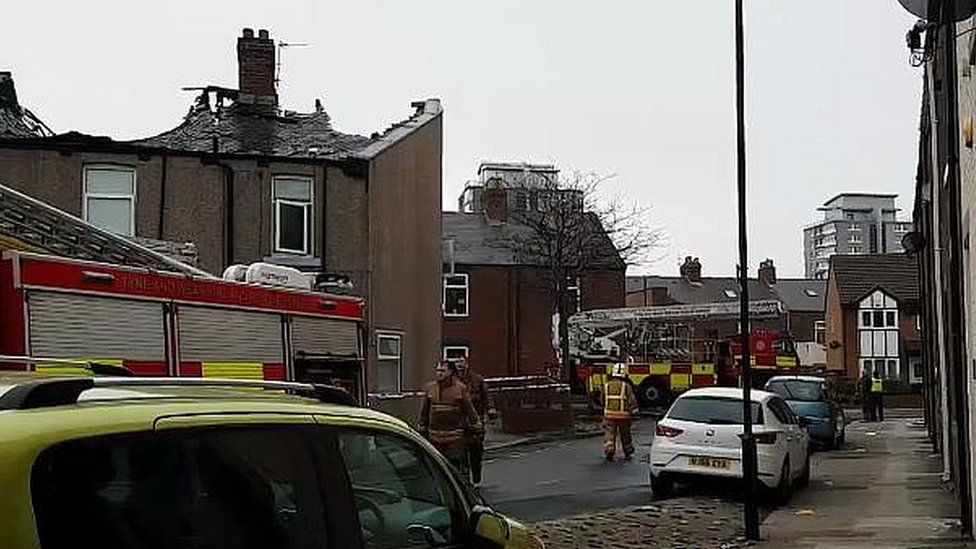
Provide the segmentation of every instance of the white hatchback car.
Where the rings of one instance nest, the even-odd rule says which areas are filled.
[[[742,478],[741,441],[743,413],[742,389],[712,387],[688,390],[677,398],[665,416],[657,423],[650,453],[650,471],[651,487],[656,497],[667,497],[676,481],[687,480],[697,477]],[[793,487],[805,485],[809,480],[810,469],[809,452],[809,438],[801,421],[782,398],[776,394],[754,389],[751,393],[753,423],[757,447],[759,481],[766,487],[775,490],[778,499],[785,500]]]

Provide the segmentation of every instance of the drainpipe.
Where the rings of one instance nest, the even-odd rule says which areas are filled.
[[[160,196],[159,204],[158,219],[157,238],[160,240],[164,240],[164,229],[166,204],[167,190],[167,176],[168,156],[164,155],[161,158]]]
[[[235,176],[233,168],[219,160],[219,143],[217,135],[212,135],[212,153],[214,157],[213,163],[222,169],[224,177],[224,243],[225,247],[224,254],[225,261],[224,268],[234,263],[234,227],[234,206],[235,184]]]
[[[941,477],[943,482],[948,482],[951,478],[950,448],[949,433],[948,385],[945,326],[945,312],[941,289],[942,279],[942,261],[943,253],[940,228],[942,223],[940,210],[942,179],[938,154],[938,136],[940,131],[936,105],[934,64],[927,64],[930,119],[933,127],[930,140],[932,175],[932,216],[933,276],[936,284],[935,299],[934,324],[936,328],[936,347],[938,354],[936,359],[939,366],[940,412],[940,430],[943,468]]]

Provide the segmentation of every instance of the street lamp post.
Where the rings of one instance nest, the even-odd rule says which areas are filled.
[[[735,57],[737,133],[737,176],[739,259],[738,273],[740,288],[740,312],[741,380],[743,391],[743,432],[741,437],[743,478],[745,486],[744,511],[745,535],[747,539],[759,541],[760,536],[757,500],[757,463],[756,444],[753,434],[753,420],[751,410],[751,364],[748,277],[748,243],[747,232],[745,130],[744,97],[744,47],[743,24],[743,0],[735,0]]]

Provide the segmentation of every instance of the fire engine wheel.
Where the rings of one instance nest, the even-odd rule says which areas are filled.
[[[670,403],[671,396],[670,391],[666,384],[659,380],[648,378],[643,381],[637,389],[636,394],[639,406],[643,409],[664,408]]]

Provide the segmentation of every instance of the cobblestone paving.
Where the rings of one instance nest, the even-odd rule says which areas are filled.
[[[653,504],[536,523],[532,527],[549,548],[623,549],[636,548],[715,548],[730,549],[750,545],[740,536],[742,509],[741,504],[700,496],[671,499]]]

